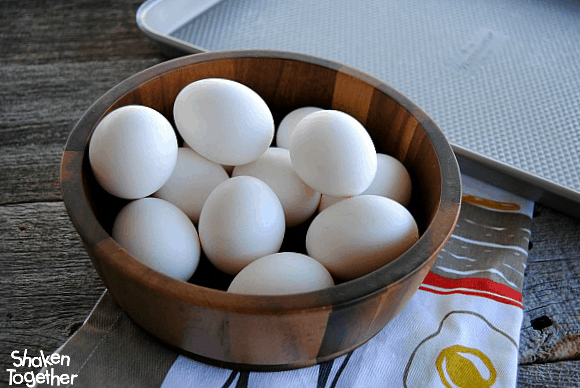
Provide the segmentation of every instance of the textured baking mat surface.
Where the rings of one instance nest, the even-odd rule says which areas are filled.
[[[172,36],[210,51],[232,49],[269,49],[293,51],[316,55],[350,65],[384,80],[416,102],[435,120],[452,143],[568,187],[580,192],[580,1],[491,0],[484,2],[457,0],[411,0],[407,1],[377,0],[352,1],[348,0],[298,0],[281,2],[274,0],[224,0],[174,31]]]

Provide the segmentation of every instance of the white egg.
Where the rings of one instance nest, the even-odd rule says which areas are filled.
[[[281,203],[284,210],[287,227],[293,227],[305,221],[314,214],[318,206],[320,198],[320,194],[302,182],[294,170],[290,158],[289,151],[285,149],[274,147],[270,147],[266,152],[255,161],[244,165],[236,166],[232,172],[232,176],[252,176],[261,180],[269,186],[275,192]]]
[[[119,212],[113,224],[112,237],[124,248],[137,259],[144,264],[168,276],[185,281],[192,276],[198,266],[201,250],[197,232],[191,220],[176,206],[166,201],[156,198],[143,198],[129,203]]]
[[[173,172],[171,176],[165,184],[154,194],[154,196],[168,201],[180,208],[195,224],[197,224],[201,210],[205,201],[214,188],[224,181],[230,178],[222,166],[203,157],[194,151],[188,148],[179,148],[177,162]]]
[[[274,136],[274,123],[272,115],[264,100],[254,91],[245,85],[231,80],[215,78],[208,78],[193,82],[182,89],[176,98],[174,105],[174,117],[177,129],[185,141],[190,147],[203,156],[217,163],[225,165],[238,165],[248,163],[258,158],[270,145]]]
[[[290,142],[290,138],[293,131],[298,122],[311,113],[313,113],[322,110],[321,108],[313,107],[303,107],[294,110],[285,116],[280,123],[276,132],[276,143],[277,147],[282,148],[288,149]]]
[[[266,256],[252,262],[239,272],[233,280],[228,289],[230,293],[261,295],[281,295],[301,293],[315,291],[333,286],[334,282],[331,275],[325,267],[313,258],[302,254],[290,252],[284,252]]]
[[[394,200],[400,203],[404,206],[408,206],[411,196],[412,187],[410,175],[402,163],[395,158],[385,154],[377,153],[377,172],[371,184],[361,195],[380,195]],[[342,200],[344,198],[323,195],[319,207],[319,211],[323,210],[327,207]]]
[[[338,197],[358,195],[368,188],[375,176],[377,167],[377,156],[372,140],[364,127],[353,117],[343,112],[332,110],[325,110],[309,114],[298,123],[291,137],[289,150],[293,166],[299,177],[308,185],[321,193]]]
[[[202,209],[199,221],[199,235],[203,250],[210,261],[216,267],[224,272],[234,275],[251,262],[259,258],[279,251],[284,237],[285,229],[285,221],[283,208],[278,198],[274,192],[267,184],[256,178],[248,176],[240,176],[229,179],[217,186],[208,197]]]
[[[377,153],[377,172],[375,178],[369,187],[361,194],[366,195],[380,195],[394,200],[404,206],[408,206],[411,196],[412,187],[410,175],[404,165],[394,157],[385,154]]]
[[[400,256],[418,240],[419,236],[417,224],[408,210],[396,201],[384,197],[373,195],[363,195],[341,201],[329,207],[317,215],[308,229],[306,237],[306,246],[308,254],[323,264],[335,278],[343,280],[349,280],[362,276],[379,268]]]
[[[228,175],[228,176],[232,177],[231,176],[233,169],[236,166],[230,165],[221,165]],[[196,152],[187,144],[188,143],[184,141],[183,146],[183,148],[187,148],[193,150],[191,151]]]
[[[136,105],[130,105],[116,109],[103,118],[98,124],[91,137],[89,145],[89,159],[92,170],[99,184],[108,192],[118,197],[129,199],[143,198],[158,190],[169,178],[175,166],[177,158],[177,139],[173,128],[167,119],[160,113],[148,107]]]

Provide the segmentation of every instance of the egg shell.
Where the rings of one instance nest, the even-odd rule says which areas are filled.
[[[197,225],[200,213],[204,203],[211,192],[221,183],[230,178],[222,166],[203,157],[194,151],[188,148],[179,148],[177,162],[173,172],[168,180],[153,196],[163,199],[177,206]]]
[[[341,201],[344,199],[352,198],[351,196],[347,197],[336,197],[328,195],[321,195],[321,198],[318,209],[318,212],[320,212],[332,205]]]
[[[228,289],[230,293],[262,295],[281,295],[301,293],[315,291],[333,286],[334,282],[331,275],[325,267],[313,258],[302,254],[291,252],[283,252],[266,256],[252,262],[239,272],[233,280]]]
[[[188,280],[194,273],[198,265],[201,251],[198,235],[195,227],[189,218],[176,206],[166,201],[156,198],[143,198],[129,203],[119,212],[113,224],[112,237],[124,248],[138,260],[144,264],[164,274],[180,280]]]
[[[174,169],[177,158],[177,139],[172,126],[162,114],[151,108],[138,105],[130,105],[116,109],[103,118],[96,127],[91,137],[89,145],[89,161],[96,180],[108,192],[118,197],[128,199],[136,199],[145,197],[150,195],[160,188],[168,180]]]
[[[410,200],[412,191],[412,184],[410,176],[407,170],[403,164],[395,158],[389,155],[377,153],[377,172],[371,184],[361,195],[378,195],[390,198],[400,203],[404,206],[407,206]],[[319,212],[323,210],[327,207],[342,200],[342,198],[324,195],[319,206]]]
[[[284,237],[285,229],[284,211],[278,198],[274,192],[267,184],[256,178],[248,176],[240,176],[231,178],[217,186],[208,197],[201,211],[199,222],[199,235],[203,251],[214,266],[230,275],[234,275],[251,262],[259,258],[279,251]]]
[[[233,169],[236,166],[228,165],[221,165],[228,175],[228,176],[232,177],[231,176]],[[187,144],[188,143],[184,141],[183,144],[183,148],[187,148],[193,150],[191,151],[196,152]]]
[[[274,122],[272,114],[264,100],[254,91],[245,85],[231,80],[216,78],[208,78],[193,82],[182,89],[177,96],[174,105],[174,117],[177,129],[187,144],[198,153],[210,160],[223,165],[238,165],[248,163],[258,158],[270,145],[274,136]]]
[[[376,174],[377,164],[377,157],[373,142],[365,128],[354,118],[346,113],[334,110],[324,110],[307,115],[298,123],[291,137],[289,150],[293,166],[297,174],[306,184],[323,194],[341,197],[358,195],[368,188]]]
[[[419,238],[418,227],[413,217],[407,209],[396,201],[384,197],[373,195],[363,195],[341,201],[329,207],[317,215],[309,227],[306,237],[306,247],[308,255],[314,258],[323,264],[335,278],[342,280],[349,280],[362,276],[379,268],[400,256],[414,244]]]
[[[323,109],[314,107],[313,107],[304,107],[293,110],[289,113],[283,118],[278,127],[276,133],[276,146],[280,148],[288,149],[290,142],[290,138],[298,122],[311,113],[317,112]]]
[[[375,178],[371,184],[362,194],[365,195],[380,195],[392,199],[406,207],[409,203],[412,191],[412,184],[410,176],[404,165],[397,159],[389,155],[377,153],[377,172]]]
[[[292,227],[302,223],[312,216],[316,212],[320,199],[321,194],[308,186],[301,180],[293,169],[288,150],[271,146],[265,153],[256,160],[248,164],[235,167],[232,173],[232,177],[239,176],[252,176],[261,180],[265,183],[275,192],[281,203],[284,210],[285,218],[287,227]]]

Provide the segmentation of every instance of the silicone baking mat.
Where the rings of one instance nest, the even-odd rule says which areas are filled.
[[[460,0],[413,0],[405,1],[383,0],[299,0],[287,1],[265,0],[223,0],[170,33],[173,37],[210,51],[233,49],[269,49],[295,51],[324,57],[358,68],[385,81],[418,103],[438,124],[452,143],[477,153],[580,192],[580,26],[580,1],[562,1],[489,0],[484,2]]]

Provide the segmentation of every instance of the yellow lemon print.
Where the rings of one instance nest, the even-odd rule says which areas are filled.
[[[442,350],[437,358],[436,363],[437,370],[442,383],[448,388],[490,388],[495,382],[497,377],[497,373],[491,360],[480,350],[459,345],[455,345]]]

